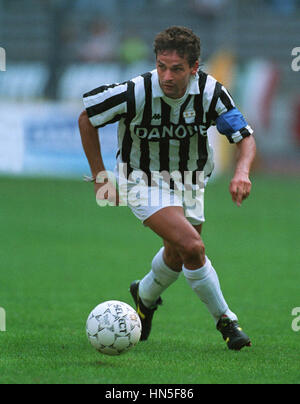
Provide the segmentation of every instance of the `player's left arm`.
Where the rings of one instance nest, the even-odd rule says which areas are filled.
[[[227,137],[230,143],[234,143],[237,145],[238,153],[234,176],[231,180],[229,190],[231,194],[233,202],[240,206],[244,200],[248,197],[251,191],[251,182],[249,178],[250,170],[256,154],[256,145],[252,129],[245,119],[242,114],[235,106],[230,96],[223,92],[223,101],[227,101],[227,105],[229,105],[229,111],[221,107],[217,112],[218,113],[223,112],[216,118],[216,124],[219,132]]]
[[[251,167],[255,158],[256,152],[256,144],[253,134],[242,139],[240,142],[236,143],[238,151],[237,162],[236,161],[235,171],[234,175],[230,183],[229,190],[231,194],[233,202],[237,204],[237,206],[241,206],[242,202],[248,197],[251,191],[252,184],[249,177],[250,173]]]
[[[234,175],[230,183],[229,190],[231,194],[233,202],[240,206],[244,200],[248,197],[251,191],[251,182],[249,176],[251,167],[255,157],[256,151],[256,144],[253,134],[253,130],[240,111],[235,105],[234,101],[228,91],[222,84],[217,82],[215,88],[214,94],[212,98],[208,112],[208,117],[211,117],[212,122],[216,125],[219,132],[227,137],[228,141],[237,145],[238,154],[235,169]]]

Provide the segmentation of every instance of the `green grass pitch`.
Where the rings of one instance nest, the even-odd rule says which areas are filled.
[[[152,334],[148,341],[139,343],[132,351],[118,357],[105,356],[95,351],[88,343],[85,333],[85,322],[90,311],[102,301],[114,299],[121,300],[133,305],[127,289],[132,280],[141,278],[150,268],[151,260],[161,245],[160,239],[139,223],[127,208],[101,208],[96,205],[91,185],[74,181],[0,177],[0,306],[6,310],[6,332],[0,332],[0,383],[53,383],[146,384],[173,383],[177,384],[230,383],[300,383],[300,363],[299,359],[300,333],[292,330],[292,309],[300,306],[300,285],[299,212],[300,188],[298,179],[253,177],[253,193],[240,209],[233,205],[228,190],[229,178],[223,178],[210,183],[206,192],[206,223],[202,232],[208,254],[218,272],[224,294],[232,310],[238,313],[241,325],[251,337],[253,346],[236,353],[228,350],[206,309],[190,288],[182,275],[176,284],[169,288],[163,295],[164,303],[155,316]]]

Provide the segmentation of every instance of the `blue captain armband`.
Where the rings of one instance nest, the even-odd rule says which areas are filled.
[[[219,132],[227,137],[230,143],[236,143],[240,141],[244,138],[254,133],[253,131],[246,121],[242,114],[237,108],[234,108],[220,115],[216,120],[216,125]]]

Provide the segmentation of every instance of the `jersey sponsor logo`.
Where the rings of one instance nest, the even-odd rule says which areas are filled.
[[[195,110],[190,110],[183,112],[184,119],[185,118],[193,118],[197,115],[196,114]]]
[[[198,126],[198,125],[169,124],[171,125],[141,127],[137,126],[134,127],[134,131],[135,135],[141,139],[146,139],[150,141],[158,141],[162,139],[167,139],[172,140],[170,139],[179,140],[186,139],[187,137],[191,137],[197,134],[203,136],[207,136],[206,127],[202,125]]]

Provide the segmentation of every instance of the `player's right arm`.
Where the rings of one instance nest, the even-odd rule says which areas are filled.
[[[96,180],[100,172],[102,179],[101,183],[95,182],[95,192],[98,198],[99,194],[99,189],[108,182],[102,180],[109,177],[102,173],[106,172],[102,156],[98,129],[119,120],[126,115],[127,109],[127,83],[120,84],[104,85],[84,94],[83,99],[85,110],[81,114],[79,118],[79,127],[83,148],[91,170],[92,177]],[[104,195],[104,200],[109,198],[106,191]],[[116,195],[117,199],[118,204],[118,195]],[[102,195],[99,199],[103,199]]]
[[[91,123],[88,116],[87,112],[83,111],[79,118],[79,127],[83,148],[91,169],[92,176],[94,180],[94,190],[98,201],[99,200],[109,200],[115,204],[119,206],[119,196],[116,190],[114,185],[108,182],[108,175],[105,174],[106,172],[101,152],[101,148],[100,144],[98,130]],[[96,181],[100,178],[99,176],[100,172],[102,176],[101,182]],[[103,192],[99,190],[105,185]]]
[[[95,180],[98,174],[105,171],[105,168],[101,152],[98,130],[91,123],[88,116],[86,110],[80,114],[78,122],[81,137],[82,145],[90,167],[92,176]],[[96,194],[103,184],[99,184],[95,182],[95,192]]]
[[[98,131],[91,123],[88,117],[86,110],[85,110],[80,114],[78,122],[81,138],[83,148],[88,161],[90,166],[92,177],[96,178],[97,174],[102,171],[105,171],[105,169],[101,153],[101,150],[99,138]]]

